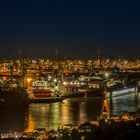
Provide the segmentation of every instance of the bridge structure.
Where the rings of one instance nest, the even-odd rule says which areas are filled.
[[[104,98],[102,106],[101,111],[100,119],[104,119],[107,120],[111,118],[109,117],[111,117],[109,104],[106,98],[105,100]]]
[[[106,91],[104,92],[104,96],[102,104],[100,119],[104,119],[107,120],[111,119],[112,111],[112,102],[114,99],[115,98],[122,96],[121,97],[131,94],[134,94],[134,97],[137,102],[138,100],[139,94],[140,92],[139,92],[137,87],[133,87],[126,89],[118,90],[111,92],[113,91],[108,92]],[[109,97],[106,95],[109,94]],[[119,94],[118,96],[115,94]],[[116,95],[113,95],[114,94]]]

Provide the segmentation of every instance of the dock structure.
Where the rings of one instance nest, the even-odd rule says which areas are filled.
[[[127,87],[129,88],[125,87],[127,88],[123,88],[116,90],[110,90],[107,92],[105,97],[106,99],[110,99],[116,97],[123,96],[134,93],[137,95],[138,94],[137,90],[138,91],[137,87]]]
[[[30,98],[29,101],[31,103],[48,103],[61,102],[66,98],[63,97],[49,97],[45,98]]]

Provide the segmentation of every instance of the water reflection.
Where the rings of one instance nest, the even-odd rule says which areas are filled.
[[[29,111],[26,121],[27,126],[26,124],[26,130],[25,128],[24,132],[31,132],[36,128],[36,124],[33,117],[32,116],[30,112]]]
[[[17,131],[19,132],[24,131],[31,131],[36,128],[58,129],[58,126],[63,126],[68,124],[79,125],[79,124],[84,122],[91,121],[101,114],[102,104],[103,103],[102,99],[97,98],[76,98],[74,99],[69,99],[65,100],[61,103],[41,104],[30,104],[28,108],[4,108],[0,107],[0,132],[4,132]],[[121,114],[125,111],[137,111],[140,107],[140,94],[136,98],[135,94],[129,94],[131,95],[122,96],[111,99],[113,100],[108,100],[109,106],[110,104],[110,109],[112,114]]]
[[[112,114],[120,115],[124,112],[126,111],[131,112],[138,111],[136,110],[140,109],[140,94],[136,95],[134,92],[133,94],[125,95],[126,96],[115,97],[111,100],[108,100],[108,101],[110,105],[110,109]]]
[[[60,109],[60,103],[54,103],[52,104],[31,104],[29,107],[29,111],[32,116],[35,122],[36,126],[36,127],[47,128],[49,126],[51,126],[53,129],[54,125],[55,124],[60,125],[60,120],[59,122],[61,114],[60,113],[61,109],[60,111],[61,107]]]
[[[77,99],[68,99],[64,101],[63,102],[63,103],[44,104],[31,104],[29,107],[29,111],[34,119],[35,122],[37,127],[43,127],[49,129],[57,129],[59,125],[60,126],[69,125],[67,124],[79,125],[79,124],[84,122],[91,121],[99,115],[100,115],[101,101],[101,99],[90,98],[84,99],[86,98],[79,98]]]

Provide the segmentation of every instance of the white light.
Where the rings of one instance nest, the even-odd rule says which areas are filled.
[[[51,79],[51,76],[48,76],[49,79]]]
[[[27,78],[27,81],[30,82],[31,80],[31,78]]]
[[[74,82],[70,82],[71,86],[73,83]]]
[[[105,73],[105,76],[106,78],[109,77],[109,73]]]
[[[15,139],[18,139],[20,137],[17,135],[16,134]]]
[[[57,82],[57,79],[54,79],[54,82]]]
[[[63,81],[63,85],[66,85],[68,83],[64,82]]]
[[[81,81],[81,85],[84,85],[83,81],[82,83]]]

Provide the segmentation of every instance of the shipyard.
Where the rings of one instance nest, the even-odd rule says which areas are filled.
[[[140,46],[140,1],[122,0],[112,1],[114,0],[52,0],[1,0],[0,3],[0,92],[0,140],[136,140],[140,138]]]
[[[126,98],[139,102],[140,79],[139,70],[139,63],[137,63],[137,67],[132,67],[131,60],[126,66],[126,62],[123,68],[121,62],[116,60],[116,64],[112,63],[112,60],[87,60],[87,64],[81,60],[69,60],[61,61],[61,63],[67,62],[69,64],[59,67],[60,62],[55,60],[54,61],[48,60],[38,60],[39,62],[32,60],[2,60],[0,64],[1,67],[0,71],[1,81],[0,104],[0,108],[11,108],[11,110],[16,110],[17,113],[19,109],[25,110],[29,109],[31,111],[27,116],[27,121],[26,127],[19,132],[19,130],[10,130],[6,133],[4,129],[1,132],[1,138],[3,139],[12,137],[23,138],[30,138],[45,137],[49,139],[48,137],[57,137],[57,135],[63,135],[60,133],[66,132],[71,134],[74,129],[80,136],[81,131],[88,131],[86,130],[80,130],[82,123],[90,122],[88,125],[91,127],[98,126],[103,119],[108,123],[114,121],[119,124],[122,121],[135,121],[139,119],[139,108],[130,112],[127,110],[123,110],[120,112],[116,112],[112,109],[115,104],[115,102]],[[98,113],[91,118],[84,121],[81,117],[79,123],[77,119],[77,124],[74,123],[62,122],[54,124],[54,127],[48,123],[47,125],[34,124],[35,122],[32,117],[34,111],[36,112],[35,108],[43,108],[39,111],[43,116],[43,110],[47,113],[49,110],[56,114],[55,108],[50,110],[49,106],[56,106],[59,110],[58,111],[59,113],[62,108],[66,108],[66,110],[62,110],[62,113],[67,110],[67,106],[74,104],[88,109],[91,103],[93,107],[95,101],[95,107],[98,106]],[[45,130],[42,132],[35,130],[41,128]],[[103,66],[106,61],[111,64],[106,65],[103,68]],[[52,128],[55,132],[52,135],[51,132]],[[17,117],[13,112],[13,117]],[[93,68],[93,62],[96,64]],[[67,65],[71,65],[68,68],[66,67]],[[72,69],[73,66],[76,69]],[[74,109],[74,108],[71,109],[75,112]],[[62,128],[58,130],[61,126]],[[68,114],[72,112],[70,111]]]
[[[139,88],[139,77],[138,75],[140,67],[139,65],[139,61],[133,66],[131,61],[126,64],[125,60],[119,61],[110,60],[112,61],[106,60],[87,60],[87,64],[81,60],[69,60],[61,61],[37,60],[39,61],[31,60],[20,60],[22,61],[16,60],[5,60],[1,61],[1,67],[0,71],[1,79],[1,83],[0,87],[2,92],[24,92],[29,100],[29,102],[33,101],[34,102],[45,101],[61,101],[66,98],[71,97],[86,97],[84,96],[93,97],[99,97],[108,96],[107,93],[114,93],[113,90],[125,90],[124,92],[128,93],[127,89],[132,88],[131,92],[138,92]],[[1,104],[5,100],[1,97]],[[124,63],[124,66],[121,64]],[[134,74],[137,73],[137,76]],[[105,65],[105,67],[102,66]]]

